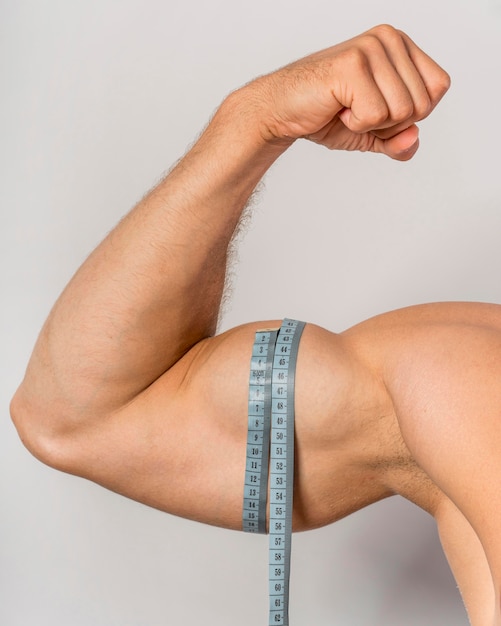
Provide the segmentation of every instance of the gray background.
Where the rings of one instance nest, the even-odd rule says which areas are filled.
[[[435,300],[500,301],[500,149],[501,0],[337,1],[262,0],[202,2],[5,0],[0,3],[1,359],[0,398],[0,625],[5,626],[158,626],[168,624],[265,624],[267,618],[266,539],[198,525],[143,507],[75,477],[63,475],[38,463],[21,446],[8,416],[8,402],[20,380],[38,331],[61,289],[92,248],[189,145],[226,93],[249,79],[303,55],[352,36],[382,21],[403,28],[451,73],[454,87],[432,117],[421,125],[421,150],[412,162],[402,165],[379,156],[333,153],[305,142],[295,145],[269,173],[250,228],[242,244],[231,305],[224,320],[224,328],[253,319],[292,316],[338,331],[371,315],[400,306]],[[433,519],[403,500],[389,499],[323,530],[294,536],[291,610],[293,624],[407,625],[467,624],[461,601],[438,544]],[[288,276],[258,276],[257,266],[272,267],[274,247],[286,228],[291,253]]]

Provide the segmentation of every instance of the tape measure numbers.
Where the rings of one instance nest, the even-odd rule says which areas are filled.
[[[279,331],[260,331],[256,333],[251,360],[251,369],[249,387],[249,402],[247,451],[243,515],[243,529],[249,532],[266,532],[266,501],[268,477],[268,446],[269,452],[270,513],[269,526],[269,591],[270,601],[269,626],[288,626],[289,586],[292,525],[294,469],[294,394],[295,372],[300,339],[305,323],[285,318]]]
[[[243,531],[250,532],[266,533],[266,521],[268,470],[270,438],[271,398],[271,383],[274,349],[278,334],[276,330],[257,332],[252,352],[249,385],[247,450],[244,492],[243,519]]]

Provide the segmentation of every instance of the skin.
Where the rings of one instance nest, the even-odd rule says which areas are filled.
[[[24,379],[11,403],[12,418],[24,443],[42,461],[61,470],[83,476],[121,494],[170,513],[232,529],[241,528],[249,358],[256,329],[279,325],[279,320],[264,320],[215,335],[225,278],[228,249],[240,216],[257,183],[275,160],[297,140],[303,137],[332,149],[374,151],[405,162],[419,149],[417,122],[431,113],[449,87],[449,76],[405,34],[385,24],[341,44],[309,56],[246,85],[227,97],[191,151],[117,226],[82,265],[56,303],[38,339]],[[401,494],[436,517],[442,541],[474,626],[500,626],[501,544],[495,527],[501,508],[497,479],[501,474],[501,389],[501,309],[494,304],[446,303],[409,308],[379,316],[338,335],[307,323],[301,342],[296,377],[297,462],[293,521],[294,531],[320,527],[390,495]]]

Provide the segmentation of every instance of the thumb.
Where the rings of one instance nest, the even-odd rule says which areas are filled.
[[[419,128],[415,124],[387,139],[383,139],[375,137],[373,148],[374,152],[385,154],[393,159],[401,161],[406,161],[412,158],[419,148]]]

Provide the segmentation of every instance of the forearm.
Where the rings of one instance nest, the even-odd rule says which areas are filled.
[[[418,147],[416,122],[429,114],[448,88],[448,76],[405,35],[383,25],[349,41],[319,52],[248,84],[226,100],[195,146],[168,176],[115,229],[81,267],[56,304],[42,332],[12,410],[17,427],[23,432],[23,418],[28,414],[34,436],[95,421],[126,404],[170,368],[198,341],[214,333],[224,284],[228,245],[243,209],[256,184],[278,156],[297,138],[306,137],[333,149],[374,151],[405,161],[413,156]]]
[[[126,403],[165,371],[197,341],[214,333],[225,277],[227,248],[242,211],[256,185],[268,168],[287,146],[264,141],[247,103],[248,95],[243,89],[226,100],[196,144],[167,177],[132,210],[91,255],[76,274],[57,302],[46,323],[35,348],[20,395],[30,404],[50,403],[51,424],[59,413],[70,427],[72,420],[107,413]]]

